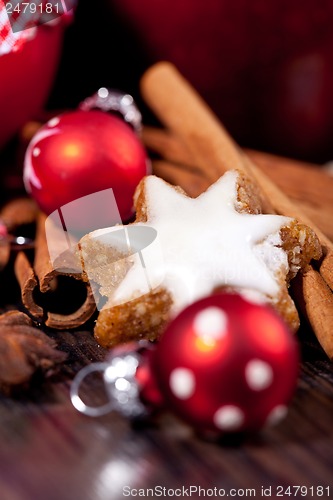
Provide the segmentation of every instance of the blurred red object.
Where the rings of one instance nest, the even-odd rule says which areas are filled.
[[[26,121],[38,115],[44,105],[53,82],[60,55],[64,28],[63,21],[50,25],[43,25],[37,28],[35,34],[31,39],[23,40],[18,49],[0,56],[0,149],[4,146],[9,139],[20,129]],[[4,43],[2,38],[0,44]]]
[[[198,90],[223,121],[233,136],[244,146],[260,148],[305,159],[319,159],[332,154],[333,106],[332,88],[333,84],[333,4],[332,0],[243,0],[139,0],[108,0],[109,4],[115,5],[120,17],[134,31],[146,54],[154,61],[164,59],[173,62],[184,75]]]

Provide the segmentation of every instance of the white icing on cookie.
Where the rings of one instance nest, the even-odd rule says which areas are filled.
[[[160,250],[156,253],[156,245],[151,245],[142,251],[151,290],[162,284],[171,293],[174,302],[173,313],[210,293],[218,286],[226,286],[257,291],[260,295],[273,297],[278,293],[280,286],[277,276],[279,270],[286,274],[288,270],[287,255],[281,247],[280,228],[291,223],[291,218],[274,215],[256,215],[237,212],[237,172],[229,171],[198,198],[193,199],[179,192],[158,177],[148,176],[145,180],[145,202],[147,206],[147,223],[137,222],[135,226],[150,226],[156,230]],[[135,253],[132,266],[112,297],[112,303],[117,304],[125,302],[136,296],[147,292],[147,284],[142,281],[142,259]],[[96,231],[90,235],[97,239],[103,235]],[[160,248],[163,255],[161,267]]]

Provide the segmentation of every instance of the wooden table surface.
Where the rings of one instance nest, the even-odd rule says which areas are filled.
[[[0,395],[0,500],[113,500],[138,497],[163,498],[181,493],[182,497],[203,498],[204,493],[218,499],[218,494],[238,498],[247,496],[281,498],[289,498],[287,486],[303,486],[303,490],[290,489],[291,498],[333,498],[333,380],[332,363],[327,360],[304,321],[298,335],[302,356],[298,387],[286,419],[275,427],[266,429],[255,435],[222,439],[218,442],[200,437],[169,413],[143,425],[133,425],[117,413],[94,419],[81,415],[72,407],[69,397],[69,388],[74,374],[88,362],[104,359],[105,353],[94,341],[89,326],[81,331],[50,333],[70,356],[59,374],[46,381],[36,381],[28,391],[23,391],[13,398]],[[333,179],[317,169],[252,152],[258,164],[278,182],[293,199],[297,199],[327,234],[333,238],[332,222],[333,208]],[[86,389],[97,404],[103,397],[103,392],[97,380],[91,380]],[[154,492],[145,489],[158,487]]]

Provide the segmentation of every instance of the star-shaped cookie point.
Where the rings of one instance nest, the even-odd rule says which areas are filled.
[[[154,338],[160,333],[165,322],[187,305],[221,288],[226,288],[243,292],[249,291],[261,300],[274,304],[294,328],[298,325],[298,317],[292,301],[288,294],[286,281],[291,264],[299,268],[303,263],[300,256],[302,247],[312,235],[306,232],[302,235],[294,219],[282,216],[257,214],[258,206],[249,207],[248,197],[243,195],[250,184],[236,171],[229,171],[198,198],[190,198],[180,189],[155,176],[147,176],[138,186],[135,198],[137,214],[136,221],[128,227],[153,228],[157,236],[155,242],[141,252],[130,251],[129,264],[118,280],[114,270],[110,271],[111,287],[102,287],[108,298],[107,305],[101,310],[95,329],[96,336],[102,345],[109,346],[128,339],[145,337]],[[81,242],[85,258],[95,259],[90,250],[93,240],[95,252],[107,254],[111,249],[105,243],[105,229],[88,234]],[[280,236],[284,231],[284,241],[292,232],[293,253]],[[103,272],[103,283],[109,280],[107,268]],[[294,256],[293,261],[288,263],[287,251]]]
[[[281,247],[280,228],[292,222],[290,218],[273,215],[254,215],[237,211],[238,200],[237,195],[237,172],[228,172],[199,197],[194,199],[179,191],[158,177],[150,176],[146,178],[143,185],[145,205],[145,222],[140,221],[141,213],[137,213],[137,225],[153,227],[157,232],[157,237],[163,253],[163,269],[157,264],[155,256],[149,252],[144,260],[151,289],[162,286],[170,292],[173,300],[173,312],[177,312],[188,304],[209,294],[217,287],[222,286],[251,289],[268,296],[275,296],[279,290],[278,276],[281,270],[288,272],[287,256]],[[142,274],[142,264],[137,255],[131,268],[114,293],[113,299],[114,303],[121,303],[146,292],[145,282],[140,286],[140,278]]]

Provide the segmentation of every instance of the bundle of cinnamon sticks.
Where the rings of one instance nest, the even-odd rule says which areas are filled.
[[[37,228],[35,242],[35,252],[33,265],[23,251],[19,253],[15,262],[15,273],[21,289],[22,302],[35,320],[44,322],[46,326],[57,329],[75,328],[83,324],[92,316],[96,309],[95,299],[90,285],[82,280],[80,274],[60,272],[53,267],[50,259],[45,231],[45,214],[40,213],[37,218]],[[67,294],[69,304],[60,299],[67,289],[71,289],[72,293]],[[57,302],[57,309],[53,308]]]
[[[275,213],[292,217],[309,226],[315,231],[322,245],[323,257],[317,270],[312,264],[303,272],[299,292],[296,297],[298,305],[305,313],[321,345],[329,358],[333,359],[333,244],[299,207],[288,198],[251,160],[235,143],[209,108],[196,92],[171,64],[162,62],[149,69],[143,77],[141,83],[141,91],[145,100],[165,128],[144,128],[142,137],[145,144],[150,150],[159,154],[160,159],[153,162],[155,173],[182,187],[192,196],[197,196],[228,170],[235,169],[243,171],[255,181],[260,189],[263,211],[267,213]]]
[[[34,201],[28,198],[17,198],[4,205],[0,211],[0,218],[10,235],[23,227],[36,224],[35,250],[33,262],[30,261],[30,255],[24,251],[19,251],[15,257],[14,264],[14,271],[21,289],[22,304],[37,323],[43,322],[49,327],[59,329],[75,328],[83,324],[92,316],[96,309],[94,297],[90,285],[82,281],[80,275],[60,272],[53,268],[49,256],[45,231],[45,215],[40,213]],[[0,270],[6,267],[9,263],[11,246],[5,240],[0,243]],[[72,289],[77,295],[76,301],[71,296],[72,304],[60,304],[55,305],[56,299],[64,295],[65,289]]]

